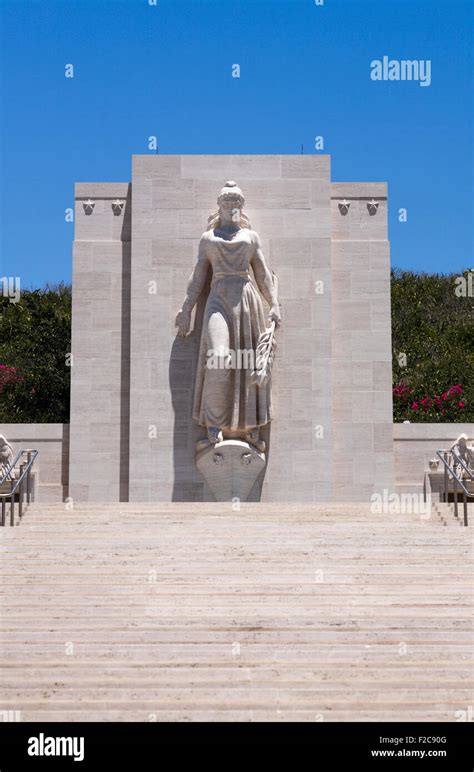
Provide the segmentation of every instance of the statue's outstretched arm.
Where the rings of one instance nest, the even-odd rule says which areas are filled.
[[[190,325],[191,313],[201,293],[206,281],[209,266],[209,262],[206,250],[206,244],[204,239],[202,238],[199,245],[198,259],[189,280],[185,299],[181,309],[176,316],[175,324],[178,328],[178,335],[184,337],[189,331]]]
[[[271,273],[266,263],[260,240],[257,235],[256,248],[252,260],[252,265],[257,286],[270,307],[269,319],[279,325],[281,320],[278,301],[277,292]]]

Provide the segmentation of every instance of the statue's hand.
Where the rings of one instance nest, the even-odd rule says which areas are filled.
[[[184,337],[188,334],[190,327],[190,315],[186,310],[181,309],[178,313],[176,317],[175,324],[178,328],[178,336]]]
[[[271,322],[275,322],[275,327],[279,327],[281,323],[281,317],[278,305],[276,305],[271,307],[269,315],[269,321]]]

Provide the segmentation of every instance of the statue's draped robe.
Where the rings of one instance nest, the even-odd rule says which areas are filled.
[[[230,240],[220,237],[218,229],[207,231],[201,239],[198,260],[208,261],[212,270],[212,280],[204,314],[196,376],[193,411],[193,419],[203,426],[210,426],[229,431],[242,431],[267,424],[272,418],[270,382],[261,387],[251,383],[251,372],[255,365],[255,354],[259,337],[265,328],[265,316],[261,296],[252,281],[250,271],[251,261],[258,244],[258,235],[253,231],[243,228]],[[228,369],[207,367],[208,352],[224,353],[230,350],[234,352],[233,366]],[[192,281],[187,293],[192,297],[196,291]],[[241,352],[251,353],[248,361]]]

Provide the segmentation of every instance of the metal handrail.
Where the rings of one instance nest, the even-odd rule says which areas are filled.
[[[462,477],[458,477],[454,470],[454,461],[452,461],[452,466],[450,466],[447,459],[448,455],[454,456],[456,460],[468,474],[470,482],[474,480],[474,475],[466,465],[463,459],[454,455],[453,450],[444,450],[440,449],[435,452],[444,465],[444,477],[445,483],[444,502],[448,502],[448,487],[449,475],[452,475],[453,483],[454,512],[456,519],[458,515],[457,485],[459,485],[463,494],[463,512],[464,526],[468,526],[468,515],[467,498],[474,498],[474,494],[469,491],[464,484]]]
[[[13,481],[10,490],[5,493],[0,493],[0,498],[2,503],[1,510],[1,526],[5,525],[7,499],[10,499],[10,526],[14,526],[14,508],[16,491],[18,490],[19,514],[20,521],[23,515],[23,491],[24,481],[26,477],[27,495],[27,502],[29,505],[31,498],[31,470],[39,451],[35,450],[22,450],[17,455],[13,464],[3,476],[1,484],[3,484],[15,465],[22,456],[26,455],[26,462],[20,465],[20,473],[18,478]]]
[[[449,454],[452,458],[452,463],[453,469],[459,465],[466,473],[468,481],[474,481],[474,470],[472,471],[461,456],[456,455],[454,452],[454,447],[449,450],[443,450],[437,451],[437,454],[443,453],[445,457]],[[469,491],[467,491],[467,496],[474,496]]]

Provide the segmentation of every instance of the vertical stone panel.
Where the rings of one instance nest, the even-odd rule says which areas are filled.
[[[390,252],[387,231],[387,189],[385,183],[333,183],[331,187],[333,322],[332,366],[333,374],[334,459],[335,477],[333,498],[344,500],[368,500],[373,493],[384,489],[393,490],[393,448],[386,440],[392,427],[391,364]]]
[[[75,232],[73,255],[72,352],[69,478],[69,496],[78,501],[128,501],[129,370],[130,260],[131,190],[129,183],[79,183],[76,187]]]
[[[140,191],[140,198],[134,198],[132,223],[130,499],[135,500],[207,500],[210,494],[195,467],[195,441],[205,433],[190,420],[204,296],[197,305],[193,332],[186,341],[177,338],[173,319],[184,297],[188,278],[196,258],[198,240],[205,229],[208,216],[215,210],[218,191],[228,179],[236,179],[246,197],[245,211],[261,237],[269,267],[278,275],[283,321],[282,329],[278,331],[278,350],[273,382],[274,420],[265,435],[269,445],[268,462],[261,499],[271,501],[326,500],[331,494],[331,311],[330,186],[329,158],[312,156],[157,156],[134,156],[132,186]],[[324,294],[316,294],[315,281],[324,281]],[[323,436],[316,438],[316,426],[323,427]]]
[[[132,185],[111,183],[81,183],[76,186],[76,236],[74,244],[73,351],[70,458],[70,495],[79,500],[198,501],[212,498],[195,466],[195,443],[205,432],[190,419],[205,291],[195,308],[193,333],[185,340],[177,338],[174,323],[210,212],[215,211],[217,194],[227,179],[236,179],[246,197],[245,210],[262,241],[268,264],[278,277],[282,319],[273,379],[274,421],[263,433],[268,445],[266,475],[253,490],[253,498],[271,501],[367,500],[374,491],[393,487],[392,448],[389,441],[392,426],[389,244],[387,238],[387,191],[384,183],[331,183],[329,156],[133,156]],[[119,201],[126,202],[122,212],[115,209]]]

